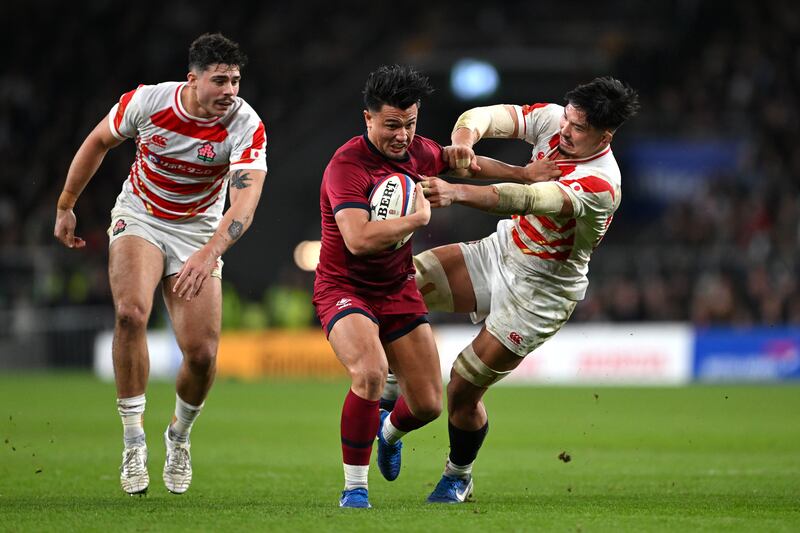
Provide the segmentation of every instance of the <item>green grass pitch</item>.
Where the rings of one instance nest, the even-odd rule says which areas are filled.
[[[194,482],[186,495],[169,495],[161,480],[164,452],[161,436],[174,406],[173,386],[164,382],[150,384],[145,422],[150,452],[151,489],[146,497],[124,496],[117,481],[121,453],[121,425],[115,407],[114,385],[80,374],[7,374],[0,376],[0,531],[653,531],[800,531],[800,386],[695,386],[684,388],[606,388],[496,387],[487,396],[491,430],[475,468],[475,502],[456,506],[433,506],[423,502],[440,476],[448,448],[445,416],[405,439],[402,474],[394,483],[385,482],[373,464],[370,475],[371,510],[343,510],[336,507],[342,484],[339,418],[347,383],[218,381],[193,432]],[[572,457],[568,463],[558,459],[562,451]]]

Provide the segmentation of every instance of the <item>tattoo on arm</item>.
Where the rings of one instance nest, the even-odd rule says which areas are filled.
[[[231,186],[237,189],[243,189],[249,187],[252,179],[249,175],[247,171],[243,170],[237,170],[232,174],[231,179]]]
[[[233,220],[228,228],[228,233],[232,240],[238,239],[241,235],[243,231],[243,223],[236,220]]]

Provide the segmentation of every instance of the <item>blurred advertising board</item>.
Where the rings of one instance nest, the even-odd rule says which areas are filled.
[[[530,383],[559,385],[570,384],[680,385],[690,382],[693,333],[692,327],[684,324],[670,324],[624,323],[626,324],[567,325],[550,340],[526,357],[512,373],[499,383],[514,384]],[[477,334],[480,326],[452,326],[435,328],[442,366],[443,375],[447,376],[455,357]]]
[[[528,356],[501,384],[608,385],[680,385],[695,380],[707,382],[722,381],[768,382],[781,380],[800,379],[800,329],[782,328],[730,329],[697,329],[685,323],[622,323],[616,324],[567,325],[549,341]],[[319,327],[306,330],[271,330],[222,333],[218,355],[218,376],[248,379],[292,377],[297,378],[344,378],[346,374]],[[148,331],[151,379],[173,379],[180,365],[182,356],[171,331]],[[453,360],[480,331],[480,326],[468,325],[434,326],[443,377],[448,379]],[[94,366],[96,375],[104,379],[113,379],[111,348],[112,331],[100,333],[95,342]]]
[[[800,379],[800,330],[789,328],[756,328],[748,329],[715,328],[696,330],[694,345],[694,377],[700,381],[736,381],[765,382],[795,379]]]

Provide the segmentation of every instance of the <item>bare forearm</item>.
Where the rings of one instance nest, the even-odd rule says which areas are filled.
[[[255,202],[239,202],[228,209],[219,226],[207,245],[214,256],[219,257],[223,255],[250,227],[254,218],[257,202],[257,198]]]
[[[72,209],[81,193],[98,169],[109,149],[96,139],[90,136],[84,142],[75,155],[68,171],[66,180],[58,204],[58,209]]]
[[[230,198],[231,206],[225,214],[217,230],[207,245],[215,257],[219,257],[233,245],[249,228],[252,223],[262,190],[266,172],[246,169],[233,171],[230,177]]]
[[[499,200],[499,196],[496,189],[492,186],[480,186],[464,184],[452,184],[455,189],[453,202],[486,211],[490,211],[497,206]]]
[[[476,172],[472,172],[471,179],[495,180],[520,183],[524,182],[523,175],[524,168],[506,163],[495,159],[483,156],[477,156],[477,160],[481,170]]]
[[[384,250],[396,243],[420,227],[424,226],[426,222],[422,216],[415,213],[410,215],[388,220],[378,220],[366,222],[357,242],[347,244],[348,248],[355,255],[370,255]]]

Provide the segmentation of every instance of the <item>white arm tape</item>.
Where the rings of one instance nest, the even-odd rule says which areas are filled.
[[[514,119],[503,104],[473,108],[461,114],[453,129],[453,132],[460,128],[466,128],[476,133],[478,137],[476,141],[484,137],[491,138],[509,138],[514,136],[514,132],[518,129]]]
[[[493,185],[497,191],[499,196],[498,204],[489,212],[496,214],[507,215],[517,214],[522,215],[530,214],[545,215],[556,215],[561,212],[565,201],[561,189],[557,183],[549,181],[530,184],[522,184],[502,183]]]

